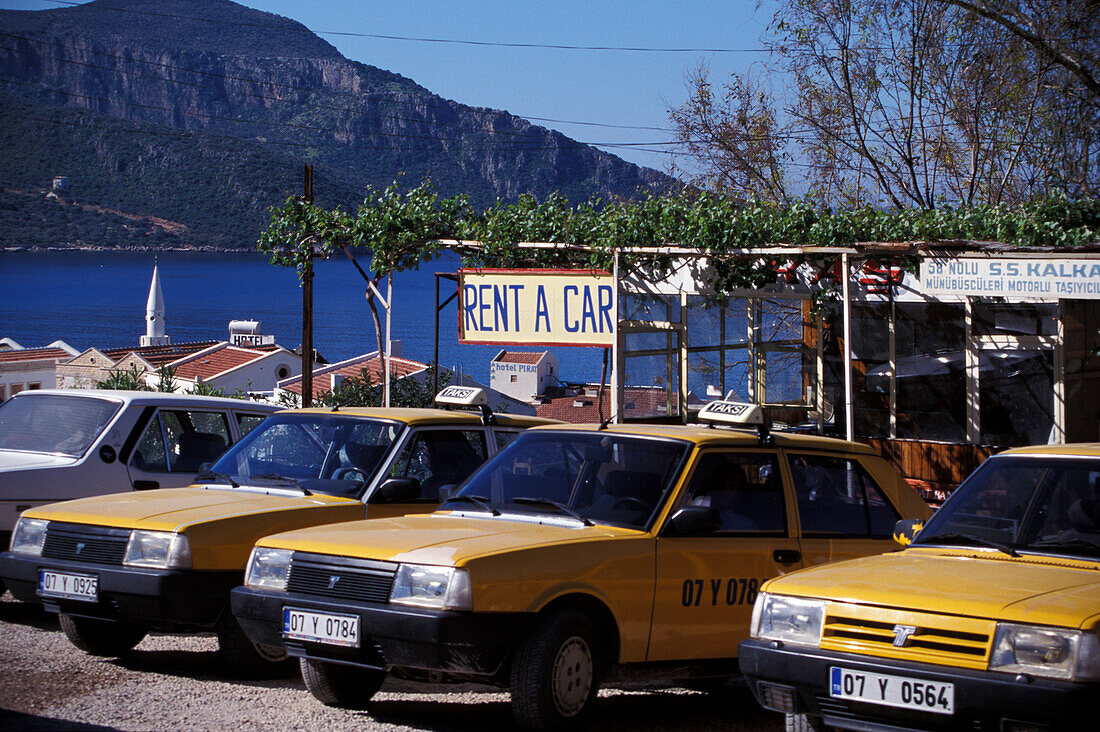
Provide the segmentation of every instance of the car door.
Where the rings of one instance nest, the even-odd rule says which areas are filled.
[[[136,442],[127,462],[127,468],[132,487],[137,490],[187,486],[191,484],[202,467],[216,460],[232,443],[229,416],[225,411],[207,409],[159,408],[152,414]]]
[[[378,518],[431,512],[440,504],[440,487],[458,485],[489,457],[485,428],[481,427],[452,428],[448,427],[424,427],[412,429],[379,483],[368,498],[368,518]],[[394,499],[386,494],[385,482],[390,478],[415,480],[415,493],[406,493]]]
[[[747,637],[753,604],[763,581],[801,567],[797,539],[792,535],[791,502],[784,489],[780,458],[776,449],[758,448],[712,449],[700,453],[672,514],[688,505],[712,508],[720,528],[697,536],[671,536],[665,531],[656,541],[656,581],[652,627],[647,658],[650,662],[682,659],[735,658],[738,643]]]
[[[800,546],[806,566],[881,553],[897,548],[892,539],[893,526],[901,517],[859,457],[806,451],[788,451],[787,455],[791,479],[796,499]]]

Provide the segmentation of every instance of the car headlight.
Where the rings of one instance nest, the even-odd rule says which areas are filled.
[[[816,647],[820,645],[825,605],[824,601],[765,593],[761,593],[755,602],[750,632],[752,637],[767,640],[775,640]]]
[[[10,542],[10,550],[15,553],[41,556],[49,521],[44,520],[27,518],[19,518],[14,529]]]
[[[245,586],[282,591],[286,590],[291,560],[293,554],[291,550],[256,547],[252,550],[245,575]]]
[[[123,565],[164,569],[186,569],[191,567],[191,555],[189,542],[186,535],[170,532],[148,531],[135,530],[131,532],[123,560]]]
[[[1095,632],[1083,632],[1075,630],[1048,627],[998,623],[989,665],[991,671],[1028,674],[1036,676],[1077,681],[1091,681],[1100,680],[1100,639]]]
[[[401,564],[396,574],[390,596],[391,603],[439,609],[464,610],[472,610],[472,592],[468,573],[464,570],[451,567],[444,567],[408,564]]]

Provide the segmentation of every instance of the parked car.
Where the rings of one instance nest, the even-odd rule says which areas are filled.
[[[0,405],[0,546],[6,547],[19,514],[32,507],[63,500],[114,493],[186,486],[192,483],[203,464],[213,461],[278,407],[244,400],[153,392],[101,390],[38,390],[21,392]]]
[[[251,556],[244,586],[233,591],[233,610],[250,639],[298,657],[307,688],[324,704],[366,707],[387,673],[413,680],[476,680],[511,688],[513,713],[521,725],[538,728],[584,723],[601,682],[612,679],[684,679],[703,685],[736,673],[737,642],[747,636],[751,606],[766,579],[805,566],[888,549],[892,528],[900,517],[924,518],[930,511],[891,466],[865,446],[826,438],[699,426],[615,425],[562,426],[530,429],[478,471],[436,513],[276,534],[259,541]],[[712,402],[700,415],[715,422],[759,420],[759,408]]]
[[[71,501],[26,511],[17,525],[9,551],[0,555],[0,573],[17,599],[42,601],[47,610],[60,613],[60,625],[74,645],[94,655],[119,656],[134,647],[149,631],[216,632],[224,662],[237,674],[258,675],[276,671],[286,653],[274,644],[253,645],[243,635],[228,609],[229,590],[240,584],[251,547],[264,534],[349,520],[431,511],[439,504],[440,490],[458,483],[526,427],[551,421],[537,418],[434,409],[339,408],[282,411],[270,417],[223,456],[192,487],[133,495]],[[442,400],[485,404],[484,390],[451,386],[439,395]]]
[[[1100,444],[1033,447],[1010,450],[989,459],[963,483],[923,528],[903,523],[898,528],[898,541],[911,544],[903,551],[806,570],[767,583],[757,600],[750,639],[740,645],[741,667],[762,706],[787,714],[788,729],[982,729],[1018,732],[1025,730],[1095,730],[1100,716]]]

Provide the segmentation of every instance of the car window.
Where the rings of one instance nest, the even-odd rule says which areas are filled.
[[[240,436],[243,437],[248,434],[265,419],[267,415],[246,414],[238,413],[237,417]]]
[[[0,406],[0,449],[62,454],[78,458],[89,448],[120,408],[120,402],[103,399],[57,395],[36,395],[10,399]]]
[[[183,410],[161,410],[150,422],[138,443],[131,464],[137,469],[153,472],[197,472],[202,465],[217,460],[230,444],[227,415],[221,412],[206,412]]]
[[[391,469],[391,476],[416,478],[421,484],[421,500],[439,502],[439,488],[445,485],[456,485],[464,481],[487,457],[484,430],[430,429],[415,432]]]
[[[502,450],[510,444],[521,434],[521,430],[512,430],[506,431],[498,430],[494,430],[494,434],[496,449],[498,452]]]
[[[695,468],[691,482],[678,507],[688,505],[710,507],[719,513],[721,532],[749,532],[786,533],[786,522],[782,482],[776,453],[754,453],[710,452],[701,456]]]
[[[790,456],[790,471],[798,505],[802,535],[853,536],[889,537],[899,516],[870,475],[857,460],[843,457],[796,454]]]

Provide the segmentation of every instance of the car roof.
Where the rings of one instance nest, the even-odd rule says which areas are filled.
[[[162,406],[186,406],[190,407],[203,406],[235,409],[245,411],[260,411],[271,413],[278,411],[280,407],[263,402],[259,402],[242,399],[162,392],[101,389],[43,389],[45,390],[23,391],[11,398],[33,398],[37,395],[49,395],[70,397],[107,399],[128,404]]]
[[[666,438],[690,441],[700,447],[723,446],[747,447],[760,445],[760,437],[754,429],[734,428],[722,426],[643,424],[611,424],[603,429],[594,424],[565,424],[535,429],[557,429],[573,431],[600,431],[611,434]],[[833,438],[777,431],[773,430],[770,434],[776,447],[811,449],[878,455],[871,446]]]
[[[1100,443],[1073,443],[1058,445],[1037,445],[1010,449],[997,454],[999,455],[1031,455],[1054,456],[1095,457],[1100,458]]]
[[[373,407],[341,407],[337,408],[286,409],[281,413],[306,414],[346,415],[399,421],[412,426],[439,425],[479,425],[483,422],[481,413],[472,411],[448,410],[435,408]],[[562,424],[555,420],[530,416],[493,413],[493,424],[502,427],[527,427]]]

